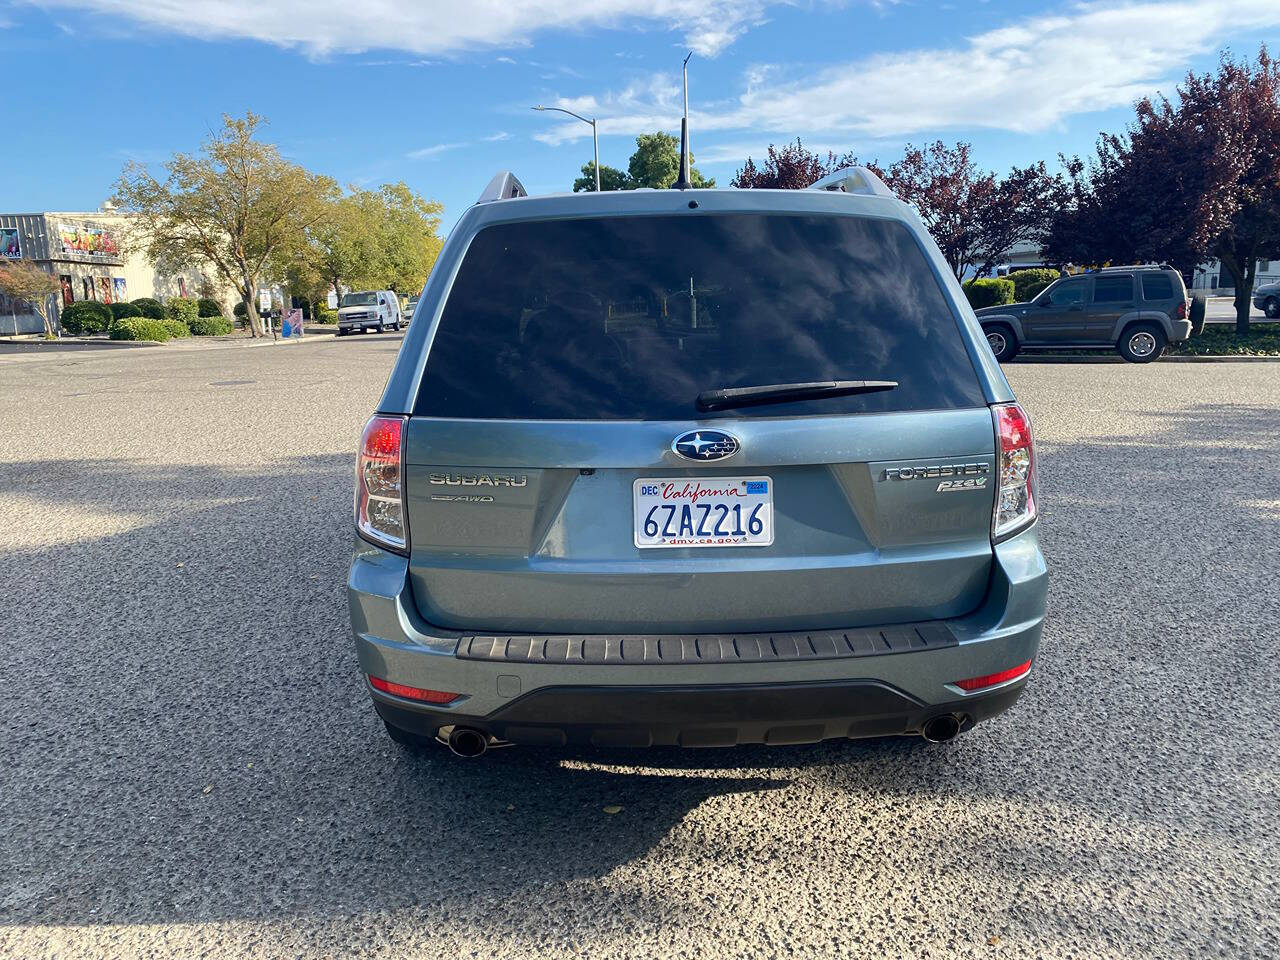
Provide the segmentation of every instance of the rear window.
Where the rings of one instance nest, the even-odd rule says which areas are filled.
[[[1141,280],[1144,300],[1169,300],[1175,297],[1172,280],[1169,275],[1160,273],[1141,274]]]
[[[1133,300],[1133,275],[1122,275],[1120,276],[1102,276],[1095,279],[1094,298],[1094,303],[1115,303]]]
[[[692,215],[521,222],[488,227],[474,236],[443,311],[414,408],[415,415],[486,419],[696,419],[896,411],[980,406],[986,403],[953,315],[915,239],[901,223],[857,216]],[[899,381],[896,390],[705,413],[696,410],[696,396],[705,390],[785,383],[865,379]]]

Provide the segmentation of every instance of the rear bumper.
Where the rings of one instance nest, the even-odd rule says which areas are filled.
[[[984,603],[970,615],[945,621],[798,634],[754,635],[754,647],[747,637],[638,637],[581,638],[575,657],[573,638],[484,638],[440,630],[421,622],[407,582],[407,560],[358,540],[348,583],[350,611],[361,672],[409,686],[461,694],[449,706],[429,705],[369,689],[381,716],[395,726],[429,735],[446,726],[473,726],[500,738],[526,743],[671,744],[794,743],[825,739],[916,733],[929,717],[953,712],[969,726],[1009,707],[1023,691],[1025,677],[1001,687],[966,695],[954,682],[1007,669],[1036,658],[1045,610],[1046,573],[1035,526],[996,546],[991,582]]]
[[[1192,329],[1192,324],[1190,320],[1174,320],[1171,325],[1172,336],[1170,341],[1175,343],[1182,342],[1190,338]]]
[[[530,745],[655,746],[720,747],[751,743],[776,744],[812,743],[828,739],[876,737],[918,733],[928,719],[947,713],[957,717],[963,730],[1010,707],[1024,691],[1024,681],[985,695],[934,705],[922,704],[901,691],[871,679],[811,683],[695,686],[546,687],[519,698],[485,716],[412,708],[401,700],[371,690],[377,711],[389,724],[429,737],[446,727],[473,727],[501,740]]]

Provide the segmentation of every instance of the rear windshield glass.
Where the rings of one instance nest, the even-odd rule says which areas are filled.
[[[487,227],[473,238],[441,317],[415,407],[415,415],[494,419],[704,419],[709,417],[780,416],[971,407],[986,402],[953,315],[915,239],[901,223],[861,217],[754,215],[627,217],[525,222]],[[702,413],[695,400],[701,391],[786,383],[866,379],[898,381],[896,390]]]
[[[1166,274],[1142,274],[1141,278],[1144,300],[1166,300],[1173,299],[1174,293],[1172,279]]]

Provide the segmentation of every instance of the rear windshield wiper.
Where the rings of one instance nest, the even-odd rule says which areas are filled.
[[[890,390],[898,386],[898,381],[876,380],[843,380],[834,381],[776,384],[708,390],[699,393],[696,399],[697,408],[702,411],[710,411],[821,398],[834,397]]]

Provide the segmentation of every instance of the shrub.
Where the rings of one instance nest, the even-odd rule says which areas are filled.
[[[330,310],[324,306],[318,306],[315,310],[314,321],[318,324],[330,325],[336,324],[338,319],[337,312]]]
[[[122,302],[117,302],[109,305],[113,319],[119,319],[123,317],[136,316],[142,316],[141,310],[132,303]]]
[[[1014,284],[1011,280],[1002,278],[987,278],[968,281],[963,285],[963,289],[971,305],[975,309],[991,306],[1014,303]]]
[[[200,298],[197,302],[197,317],[220,317],[222,313],[219,303],[215,300],[208,298]]]
[[[157,300],[153,298],[137,298],[131,303],[141,311],[141,316],[158,320],[163,318],[165,314],[163,305]]]
[[[78,336],[106,332],[113,319],[112,312],[107,305],[96,301],[79,301],[66,305],[61,314],[61,325],[68,333]]]
[[[233,312],[234,316],[243,319],[247,317],[247,309],[245,304],[242,300],[234,305]]]
[[[171,338],[171,334],[164,321],[143,316],[141,317],[127,317],[112,321],[108,331],[111,340],[144,340],[165,342]]]
[[[169,333],[171,338],[186,338],[192,335],[191,331],[187,324],[181,320],[174,318],[166,318],[160,321]]]
[[[168,300],[166,304],[166,319],[177,320],[186,325],[197,318],[198,312],[196,301],[187,298],[175,297]]]
[[[233,323],[219,314],[211,316],[199,316],[189,324],[190,332],[196,336],[218,336],[231,334],[233,330]]]
[[[1015,302],[1028,302],[1056,280],[1059,276],[1059,271],[1047,268],[1034,268],[1012,272],[1008,275],[1008,279],[1013,282]]]

